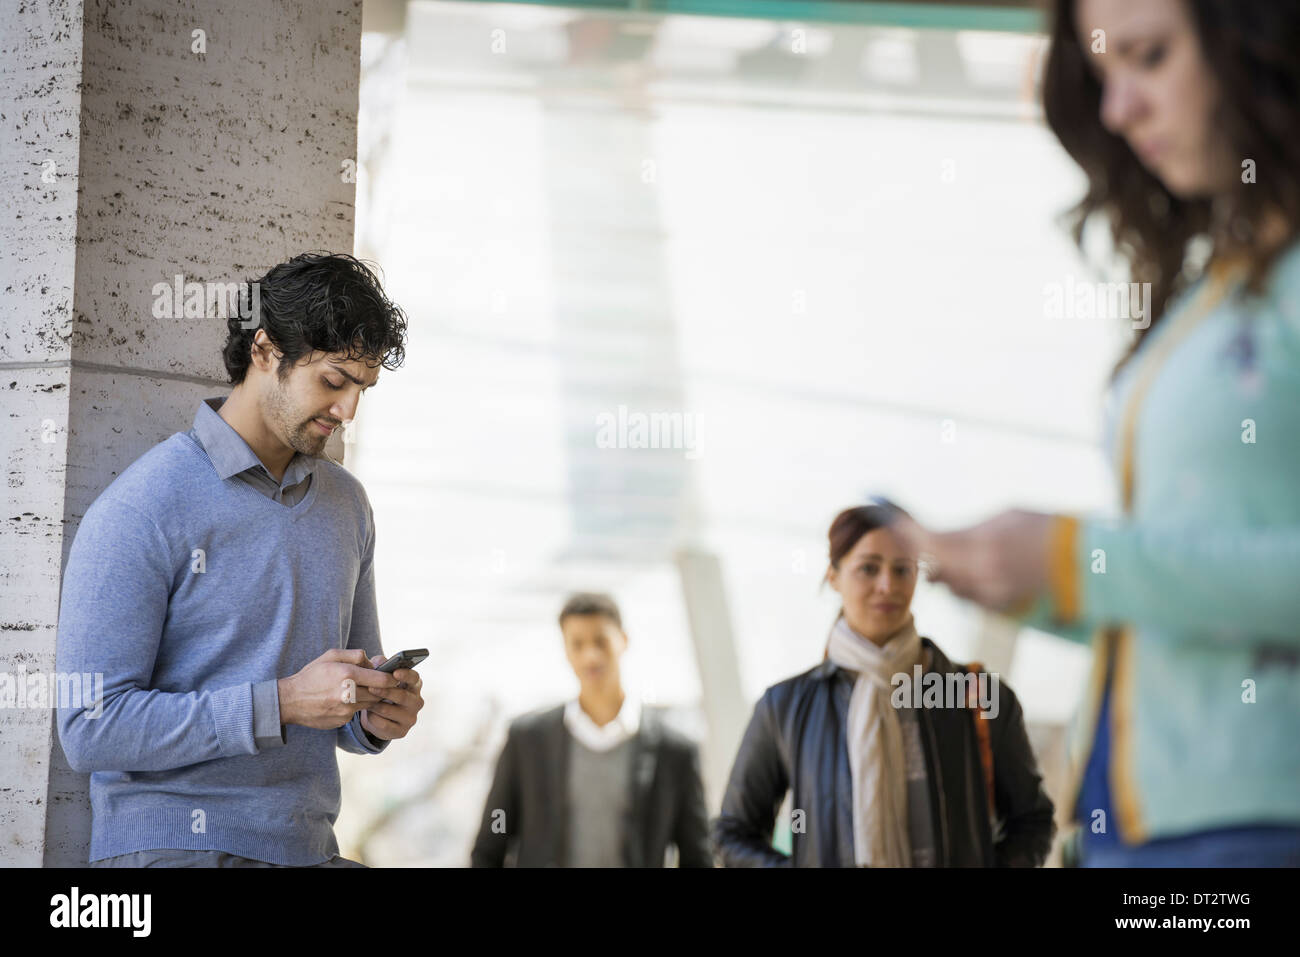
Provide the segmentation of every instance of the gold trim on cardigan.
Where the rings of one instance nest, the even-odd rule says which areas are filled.
[[[1133,728],[1135,716],[1135,637],[1131,626],[1124,626],[1116,635],[1113,677],[1111,720],[1110,780],[1114,798],[1113,807],[1121,838],[1128,844],[1143,843],[1147,838],[1147,832],[1142,819],[1137,794]]]
[[[1070,516],[1058,515],[1053,518],[1050,535],[1048,579],[1056,618],[1066,624],[1075,621],[1079,614],[1080,569],[1076,567],[1075,554],[1079,525],[1078,519]]]
[[[1135,437],[1138,414],[1146,393],[1170,354],[1214,309],[1225,297],[1233,278],[1240,270],[1240,264],[1212,265],[1208,283],[1193,305],[1173,329],[1142,359],[1140,369],[1126,402],[1119,437],[1121,496],[1124,514],[1132,514],[1135,476]]]
[[[1072,803],[1077,804],[1078,790],[1095,742],[1096,728],[1108,659],[1114,651],[1114,668],[1112,680],[1109,766],[1112,804],[1121,838],[1127,843],[1141,843],[1146,835],[1136,784],[1136,771],[1132,729],[1135,710],[1135,631],[1129,625],[1103,631],[1105,637],[1089,691],[1093,730],[1087,746],[1087,757],[1075,770]],[[1193,304],[1147,355],[1137,360],[1141,362],[1135,383],[1127,398],[1118,433],[1118,452],[1121,500],[1124,514],[1131,517],[1134,499],[1136,431],[1138,413],[1150,385],[1174,349],[1216,309],[1246,265],[1241,261],[1211,263],[1208,282]]]
[[[1146,838],[1136,782],[1132,728],[1134,716],[1134,628],[1098,627],[1093,639],[1092,671],[1080,713],[1092,728],[1079,761],[1069,762],[1069,821],[1078,818],[1079,790],[1097,741],[1097,728],[1110,660],[1114,654],[1114,668],[1110,713],[1110,795],[1120,837],[1132,845]],[[1139,377],[1127,398],[1118,434],[1119,491],[1125,515],[1133,514],[1135,470],[1134,465],[1139,406],[1171,351],[1223,301],[1231,284],[1244,268],[1243,262],[1210,264],[1210,279],[1194,305],[1156,347],[1142,358]],[[1068,534],[1064,525],[1054,532],[1050,578],[1058,609],[1068,607],[1077,614],[1082,568],[1073,568],[1070,576],[1062,554]],[[1075,541],[1070,541],[1071,559]]]

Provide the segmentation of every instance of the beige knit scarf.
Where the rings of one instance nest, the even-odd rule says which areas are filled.
[[[835,664],[857,674],[847,714],[846,735],[852,780],[855,862],[860,866],[906,867],[911,865],[907,815],[907,787],[904,745],[899,717],[890,702],[891,680],[897,672],[911,675],[913,666],[921,660],[922,646],[910,612],[905,623],[879,647],[853,630],[841,614],[832,628],[827,655]]]

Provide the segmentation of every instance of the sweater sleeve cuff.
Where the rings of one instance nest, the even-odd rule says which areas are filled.
[[[1090,548],[1096,545],[1097,523],[1063,515],[1055,515],[1050,526],[1047,555],[1046,586],[1007,610],[1006,614],[1022,626],[1045,632],[1077,643],[1090,643],[1096,630],[1095,618],[1097,590],[1096,576],[1090,573],[1086,581],[1083,576],[1084,570],[1097,571],[1089,566]]]
[[[278,683],[275,678],[254,684],[252,701],[253,715],[253,727],[255,744],[259,752],[268,749],[282,746],[287,743],[283,727],[280,720],[278,690]]]
[[[218,690],[212,694],[210,700],[220,752],[222,756],[231,756],[256,753],[253,730],[253,702],[252,683],[247,682]]]
[[[344,749],[356,753],[378,754],[384,750],[389,742],[385,740],[372,738],[361,724],[360,712],[357,712],[351,720],[341,728],[341,733],[344,738],[351,738],[356,747],[348,747],[343,743]]]

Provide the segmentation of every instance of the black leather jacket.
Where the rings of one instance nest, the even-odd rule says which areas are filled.
[[[724,866],[854,866],[852,788],[844,732],[854,676],[828,660],[806,672],[769,687],[757,704],[739,749],[726,790],[720,815],[711,822],[711,847]],[[968,708],[920,708],[918,715],[928,775],[937,859],[941,866],[1041,866],[1054,835],[1053,804],[1045,793],[1024,726],[1022,709],[1007,683],[999,681],[997,718],[979,719]],[[793,808],[802,809],[803,832],[792,834],[792,857],[775,850],[770,841],[778,811],[789,788],[793,788]],[[989,720],[997,823],[991,823],[987,808],[986,787],[974,725],[974,720]],[[932,655],[928,672],[966,671],[952,663],[929,638],[921,639]]]

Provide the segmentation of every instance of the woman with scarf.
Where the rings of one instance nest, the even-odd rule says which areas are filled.
[[[735,761],[719,817],[712,823],[713,850],[725,866],[1039,866],[1047,855],[1054,830],[1052,804],[1043,790],[1016,696],[996,675],[981,674],[951,662],[935,643],[918,635],[910,608],[918,573],[916,555],[890,529],[895,512],[875,505],[846,509],[834,521],[829,531],[830,563],[826,578],[844,602],[831,631],[822,664],[768,688],[756,706]],[[772,847],[773,826],[788,790],[792,792],[792,856]]]

